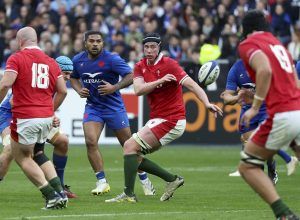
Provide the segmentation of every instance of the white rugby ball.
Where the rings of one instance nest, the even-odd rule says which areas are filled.
[[[198,79],[201,85],[202,85],[206,86],[211,84],[216,81],[218,77],[220,72],[220,68],[217,62],[215,61],[209,61],[202,65],[198,73]]]

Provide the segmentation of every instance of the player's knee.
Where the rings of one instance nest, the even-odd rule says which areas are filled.
[[[6,146],[10,146],[11,142],[11,139],[9,134],[8,134],[4,136],[2,142],[3,142],[3,146],[6,147]]]
[[[54,151],[58,151],[61,154],[66,155],[68,151],[69,140],[68,140],[67,136],[63,135],[61,135],[57,141],[53,143],[54,149]]]
[[[48,157],[42,152],[43,153],[39,153],[35,155],[34,154],[33,160],[40,166],[41,166],[45,163],[49,161]]]
[[[96,138],[92,137],[87,137],[85,138],[86,146],[89,148],[98,148],[98,140]]]
[[[133,141],[130,137],[130,139],[126,140],[123,147],[124,154],[128,154],[135,153],[138,151],[134,148],[137,148],[133,145],[135,145],[134,140]]]
[[[246,151],[241,151],[240,156],[241,154],[241,162],[243,163],[240,163],[239,168],[240,173],[244,173],[245,172],[250,168],[258,168],[263,169],[265,161],[264,159],[258,157],[245,152]]]

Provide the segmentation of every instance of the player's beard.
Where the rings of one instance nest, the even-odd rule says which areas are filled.
[[[91,48],[93,49],[89,50],[89,54],[91,58],[95,58],[99,56],[100,53],[101,55],[102,49],[103,48],[97,49],[99,48],[93,48],[95,49]]]

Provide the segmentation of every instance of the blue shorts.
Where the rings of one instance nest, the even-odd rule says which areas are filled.
[[[126,111],[116,112],[112,112],[108,114],[104,114],[99,111],[93,107],[86,105],[83,119],[83,123],[89,122],[90,121],[102,123],[107,125],[108,127],[109,128],[113,130],[117,130],[129,127],[129,122],[128,117]]]
[[[11,111],[7,110],[0,109],[0,133],[2,133],[5,128],[10,126],[10,123],[12,119],[12,115]]]
[[[250,127],[246,127],[244,123],[243,124],[239,124],[239,132],[240,134],[244,134],[245,133],[256,129],[268,116],[266,112],[259,112],[255,117],[251,119],[249,126]],[[242,109],[241,111],[240,118],[240,120],[243,115],[247,111]]]

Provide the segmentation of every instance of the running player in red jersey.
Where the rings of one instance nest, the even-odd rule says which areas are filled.
[[[299,220],[299,218],[283,203],[270,179],[266,175],[261,168],[266,160],[271,158],[280,149],[287,149],[293,141],[298,145],[300,144],[300,91],[297,86],[297,77],[294,65],[290,55],[282,44],[269,32],[268,24],[262,12],[255,10],[251,10],[245,16],[242,22],[244,39],[239,46],[239,53],[243,61],[252,81],[256,83],[256,90],[251,108],[247,110],[241,120],[248,126],[250,121],[259,111],[260,107],[265,100],[269,117],[268,117],[253,134],[250,138],[241,154],[241,162],[239,166],[239,171],[244,179],[271,207],[275,215],[277,220]]]
[[[38,187],[46,199],[46,209],[61,208],[66,206],[66,201],[59,179],[52,184],[46,180],[48,173],[44,174],[40,167],[33,161],[32,156],[35,143],[44,143],[54,121],[54,110],[60,106],[66,95],[67,91],[65,83],[58,65],[55,60],[47,56],[37,45],[37,36],[35,30],[30,27],[24,27],[17,32],[16,39],[21,50],[14,54],[8,59],[5,72],[0,84],[0,101],[1,103],[7,93],[8,89],[12,87],[13,95],[13,100],[11,130],[11,145],[13,155],[17,163],[32,183]],[[60,193],[57,193],[55,187],[60,185]],[[53,101],[52,95],[56,93]]]
[[[197,98],[203,102],[208,110],[222,115],[222,110],[217,106],[210,103],[206,94],[197,83],[193,81],[179,65],[175,60],[164,56],[160,51],[161,39],[159,35],[155,33],[149,33],[143,40],[145,58],[136,64],[134,70],[134,90],[137,95],[147,95],[149,106],[150,104],[150,119],[141,130],[133,134],[131,138],[125,142],[124,149],[124,165],[125,187],[124,192],[114,198],[104,201],[107,202],[137,202],[136,198],[134,194],[134,186],[137,169],[139,169],[157,176],[166,181],[167,185],[164,194],[161,196],[160,201],[165,201],[170,199],[177,188],[183,185],[184,181],[182,177],[170,173],[153,162],[141,156],[141,154],[147,154],[158,150],[165,145],[180,137],[184,132],[186,123],[185,114],[185,108],[182,95],[182,85],[195,94]]]

